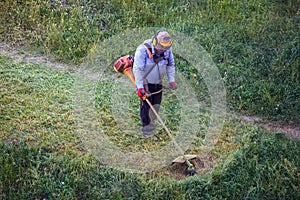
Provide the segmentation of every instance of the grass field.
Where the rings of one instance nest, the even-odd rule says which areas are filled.
[[[71,67],[64,70],[42,65],[16,61],[11,57],[0,55],[0,199],[217,199],[300,199],[300,178],[299,174],[300,158],[300,139],[287,139],[282,132],[271,132],[258,125],[243,122],[239,117],[233,117],[229,114],[224,120],[222,131],[212,151],[194,162],[197,167],[198,175],[190,177],[182,173],[183,165],[170,165],[149,173],[133,173],[117,169],[103,162],[87,147],[82,134],[90,131],[92,136],[94,126],[99,126],[115,145],[122,149],[137,152],[163,148],[170,139],[164,131],[160,131],[160,142],[154,143],[118,129],[116,120],[113,115],[113,97],[110,91],[115,91],[115,81],[96,81],[95,90],[89,91],[95,95],[91,105],[96,114],[90,118],[88,107],[82,113],[88,115],[84,118],[91,127],[86,131],[79,128],[77,101],[79,83],[88,88],[91,80],[83,79],[78,67],[99,42],[128,29],[147,27],[168,28],[181,32],[193,38],[210,54],[220,73],[225,85],[228,113],[254,115],[258,115],[269,120],[295,125],[299,124],[300,102],[299,12],[300,7],[298,1],[228,1],[154,1],[150,3],[146,1],[95,1],[86,0],[54,1],[40,0],[36,1],[0,1],[0,41],[32,54],[43,54],[65,63]],[[180,57],[175,57],[178,70],[198,92],[195,97],[207,103],[207,89],[201,77],[193,76],[195,68]],[[166,93],[162,112],[168,126],[175,132],[179,129],[178,124],[182,117],[178,110],[180,103],[172,93]],[[189,153],[199,153],[210,121],[210,113],[204,110],[200,114],[198,132],[188,150]],[[138,102],[133,91],[129,108],[134,125],[139,126],[138,109]]]

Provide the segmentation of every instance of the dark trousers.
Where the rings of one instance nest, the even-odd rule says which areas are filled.
[[[140,115],[142,123],[143,128],[144,127],[150,124],[151,121],[154,120],[154,117],[151,117],[151,109],[147,102],[142,100],[140,102]],[[153,96],[148,97],[148,99],[153,106],[158,110],[162,100],[162,92],[160,92],[160,93],[152,95]],[[156,92],[162,89],[162,85],[158,84],[148,84],[148,90],[150,90],[146,92],[150,93],[149,92],[151,93]]]

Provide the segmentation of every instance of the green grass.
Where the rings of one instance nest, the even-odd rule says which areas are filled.
[[[1,143],[1,185],[1,198],[6,199],[52,198],[61,199],[69,198],[108,199],[168,199],[241,199],[245,198],[256,199],[299,199],[299,158],[294,156],[299,154],[299,141],[285,139],[281,134],[268,134],[256,129],[259,133],[252,132],[240,141],[244,145],[239,148],[216,167],[211,173],[204,176],[197,176],[181,181],[176,181],[165,178],[149,178],[142,175],[126,173],[100,166],[94,158],[88,155],[76,156],[68,155],[55,155],[42,148],[29,146],[23,143],[7,144]]]
[[[114,119],[115,113],[113,113],[112,108],[116,106],[111,103],[113,98],[110,94],[116,93],[116,88],[121,86],[111,81],[103,81],[98,84],[96,91],[95,101],[101,127],[105,134],[111,137],[111,141],[116,145],[122,148],[127,147],[125,148],[134,152],[143,149],[146,151],[152,151],[156,149],[159,150],[166,143],[170,141],[169,137],[163,128],[161,127],[159,131],[155,133],[162,142],[154,144],[151,140],[141,140],[141,135],[135,132],[141,132],[141,124],[139,110],[140,101],[133,89],[131,94],[124,94],[128,97],[129,95],[129,109],[126,111],[120,110],[120,112],[127,112],[124,116],[128,117],[128,116],[132,119],[125,118],[121,119],[123,122],[119,122]],[[179,108],[180,108],[178,100],[175,95],[170,93],[170,91],[164,91],[164,100],[161,105],[164,109],[166,117],[164,122],[171,132],[174,132],[178,130],[180,119]],[[137,125],[139,130],[134,131],[135,133],[128,131],[126,133],[126,127],[123,127],[124,121],[129,127],[133,123]],[[119,97],[122,106],[124,106],[126,102],[122,105],[122,103],[126,98]]]
[[[1,78],[1,111],[0,176],[0,195],[2,199],[30,199],[34,198],[59,199],[73,198],[82,199],[211,199],[241,199],[245,198],[256,199],[297,199],[299,195],[299,158],[300,140],[288,140],[280,133],[270,133],[252,125],[242,124],[238,121],[227,121],[222,134],[211,156],[219,160],[217,165],[206,173],[180,181],[165,177],[149,176],[138,174],[127,173],[113,169],[108,166],[102,166],[97,159],[85,151],[78,135],[76,135],[72,103],[72,90],[76,75],[42,66],[14,62],[10,58],[1,56],[0,74]],[[110,120],[102,119],[108,123]]]
[[[268,117],[272,120],[281,120],[299,123],[299,75],[299,5],[296,0],[290,0],[285,3],[276,1],[231,1],[227,0],[217,1],[216,0],[191,2],[154,1],[150,3],[142,0],[134,1],[92,1],[88,0],[82,1],[58,1],[38,0],[40,1],[17,2],[1,1],[0,11],[1,19],[0,40],[9,42],[16,45],[23,45],[47,54],[52,54],[60,61],[80,63],[96,45],[100,41],[113,35],[118,34],[127,29],[142,27],[163,27],[182,32],[196,39],[214,59],[225,81],[229,105],[237,111],[253,115],[262,115]]]
[[[75,135],[73,126],[74,122],[71,111],[72,109],[72,85],[74,81],[74,76],[69,74],[54,71],[47,67],[41,67],[37,65],[22,64],[16,63],[6,57],[1,56],[0,59],[1,66],[0,70],[1,100],[0,137],[6,141],[14,141],[14,140],[26,142],[37,146],[46,145],[48,149],[55,151],[58,149],[67,149],[72,147],[78,145],[79,141],[78,136]]]
[[[78,75],[65,71],[60,71],[44,66],[15,62],[10,58],[0,55],[0,199],[180,199],[299,199],[299,168],[300,164],[299,151],[300,147],[299,140],[289,140],[280,133],[271,133],[253,125],[244,124],[237,120],[227,120],[217,144],[209,156],[218,163],[202,174],[179,181],[162,176],[127,173],[103,165],[92,155],[87,152],[76,129],[76,114],[74,110],[74,90]],[[162,27],[182,32],[198,41],[211,56],[220,71],[225,84],[229,108],[242,114],[259,115],[275,120],[279,120],[299,124],[300,103],[299,10],[299,4],[297,0],[281,1],[232,1],[228,0],[172,1],[155,0],[150,3],[144,0],[130,1],[93,1],[89,0],[51,1],[47,0],[29,1],[6,1],[0,1],[0,41],[54,56],[57,60],[80,64],[97,43],[124,30],[142,27]],[[111,112],[110,93],[114,86],[110,83],[99,82],[96,89],[95,107],[99,116],[97,120],[101,127],[119,147],[129,150],[160,148],[168,138],[163,132],[160,143],[155,145],[123,132],[117,128]],[[188,79],[195,90],[200,91],[196,96],[201,101],[209,104],[206,87],[203,83],[203,77],[195,75],[195,68],[176,55],[176,63],[179,71]],[[175,130],[180,116],[176,111],[177,99],[170,95],[164,102],[166,110],[167,124]],[[200,152],[209,113],[204,113],[199,121],[201,125],[190,151]],[[132,93],[130,110],[132,114],[132,121],[139,125],[138,112],[138,101],[134,93]],[[170,113],[177,115],[172,118]]]

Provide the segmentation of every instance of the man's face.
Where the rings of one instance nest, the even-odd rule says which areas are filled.
[[[157,46],[154,46],[155,53],[158,54],[162,54],[166,52],[167,50],[171,48],[171,46],[165,47],[159,44],[155,45]]]
[[[166,50],[165,49],[157,48],[155,46],[154,50],[155,48],[155,53],[158,54],[163,54]]]

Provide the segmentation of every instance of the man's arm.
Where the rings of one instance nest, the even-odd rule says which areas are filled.
[[[144,47],[140,45],[137,49],[135,53],[134,60],[133,68],[133,72],[135,77],[135,80],[137,88],[143,88],[143,78],[145,71],[144,73],[145,63],[145,56]]]
[[[169,52],[169,60],[166,71],[167,73],[167,75],[169,83],[171,82],[175,82],[175,66],[174,57],[172,51],[172,49],[170,49]]]

